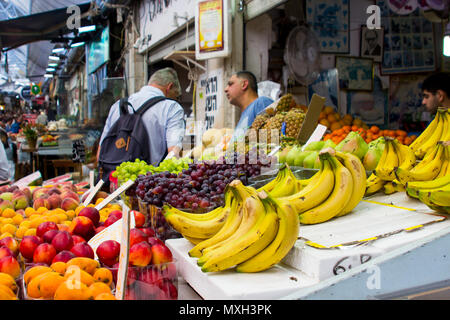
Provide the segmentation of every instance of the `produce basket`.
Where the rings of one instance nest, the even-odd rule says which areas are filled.
[[[125,300],[178,300],[178,281],[177,260],[174,258],[172,262],[171,262],[154,265],[149,265],[145,267],[129,267],[127,273],[127,282],[125,290]],[[112,271],[114,284],[117,284],[117,274],[118,268],[114,268],[106,267]]]

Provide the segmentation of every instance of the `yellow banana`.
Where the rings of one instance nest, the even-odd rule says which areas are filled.
[[[292,175],[287,174],[283,180],[282,179],[278,185],[269,192],[273,197],[279,197],[288,196],[294,194],[299,191],[298,190],[298,185],[296,177]]]
[[[442,141],[446,141],[450,140],[450,113],[448,112],[443,112],[443,117],[444,117],[446,122],[446,126],[444,128],[442,136],[440,140]]]
[[[202,265],[208,260],[215,250],[219,249],[220,247],[225,246],[236,239],[238,239],[244,235],[257,223],[265,216],[265,211],[264,206],[258,196],[252,194],[244,200],[243,209],[243,216],[240,224],[236,231],[228,238],[217,243],[204,249],[201,256],[197,261],[197,265]]]
[[[434,159],[432,160],[426,165],[419,169],[415,167],[410,170],[407,170],[402,168],[398,168],[395,172],[397,178],[401,183],[405,185],[409,181],[423,181],[435,179],[439,173],[442,165],[442,160],[444,155],[443,152],[445,149],[442,143],[438,143],[437,148],[439,148]]]
[[[193,244],[196,245],[201,242],[205,240],[204,238],[194,238],[184,235],[182,235],[184,238]]]
[[[383,180],[387,181],[391,181],[395,179],[395,172],[394,168],[399,165],[399,155],[394,143],[393,139],[389,137],[385,137],[386,141],[385,150],[387,150],[387,154],[382,166],[377,166],[373,173],[377,176]]]
[[[211,237],[215,234],[221,229],[230,213],[231,209],[229,207],[222,209],[220,214],[211,219],[205,220],[195,220],[189,219],[179,214],[174,213],[169,211],[165,213],[165,218],[168,223],[177,231],[183,235],[193,238],[201,238],[206,239]]]
[[[200,257],[202,254],[203,249],[204,249],[228,238],[236,231],[240,224],[242,219],[243,214],[242,199],[236,199],[236,201],[233,201],[230,214],[227,220],[222,228],[213,236],[197,244],[188,252],[191,257]]]
[[[289,166],[287,164],[283,164],[279,169],[276,177],[272,180],[263,186],[257,189],[258,192],[264,190],[268,192],[272,191],[277,185],[285,176],[287,172],[287,170],[290,170]]]
[[[344,165],[350,172],[352,176],[354,187],[351,197],[347,204],[343,209],[337,216],[342,216],[350,212],[357,206],[364,196],[366,188],[366,183],[367,177],[365,169],[362,163],[358,157],[350,153],[336,152],[336,157],[342,161]]]
[[[399,143],[398,140],[394,140],[394,145],[397,149],[399,153],[399,159],[401,159],[401,161],[398,166],[408,170],[413,168],[414,167],[416,163],[416,159],[415,155],[413,151],[409,146]]]
[[[365,195],[366,196],[368,196],[373,194],[381,190],[386,182],[387,181],[385,181],[378,177],[373,173],[368,177],[366,184]]]
[[[411,149],[415,152],[418,150],[421,145],[429,139],[431,138],[438,126],[438,123],[440,119],[439,112],[436,116],[420,135],[409,145]]]
[[[335,176],[333,169],[332,169],[330,161],[326,159],[324,162],[323,169],[317,179],[315,183],[311,183],[303,189],[297,193],[290,196],[278,198],[282,201],[286,201],[291,202],[297,213],[297,214],[301,213],[318,205],[328,198],[332,191],[334,186]]]
[[[278,215],[274,209],[267,208],[264,218],[257,223],[247,233],[241,237],[212,252],[209,258],[202,266],[202,272],[215,272],[225,270],[247,260],[257,254],[271,243],[277,234],[278,228]]]
[[[392,180],[394,181],[389,181],[384,184],[384,193],[387,194],[392,194],[396,192],[398,192],[405,191],[405,187],[397,180]]]
[[[450,206],[450,186],[449,184],[447,189],[439,189],[431,191],[429,197],[430,200],[433,204],[441,206]]]
[[[317,206],[304,212],[299,214],[299,220],[301,224],[315,224],[325,222],[339,214],[349,201],[353,191],[353,179],[349,170],[344,166],[334,157],[330,157],[330,161],[333,166],[333,170],[335,174],[335,181],[333,190],[329,197],[323,202]]]
[[[299,229],[299,220],[298,215],[292,205],[287,201],[282,201],[278,199],[271,198],[270,196],[261,192],[260,197],[263,201],[267,201],[274,206],[278,216],[278,229],[275,237],[272,242],[257,254],[245,261],[237,265],[235,270],[238,272],[244,272],[248,273],[255,272],[259,272],[268,269],[282,260],[293,247],[298,237]]]
[[[448,146],[444,145],[444,153],[442,165],[441,169],[439,173],[436,177],[436,179],[443,177],[447,175],[449,170],[450,170],[449,165],[450,167],[450,149]]]
[[[421,159],[425,156],[428,151],[436,145],[438,141],[440,141],[443,133],[444,127],[445,122],[441,113],[441,112],[438,111],[436,116],[439,120],[438,121],[437,127],[431,137],[425,141],[420,145],[415,153],[417,158]]]
[[[406,188],[417,189],[433,189],[442,187],[448,184],[450,184],[450,175],[446,175],[446,176],[431,180],[425,181],[411,181],[406,183]]]

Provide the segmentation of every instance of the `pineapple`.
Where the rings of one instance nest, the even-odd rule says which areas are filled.
[[[288,111],[295,106],[296,106],[296,103],[292,95],[293,94],[286,94],[281,97],[277,105],[276,110],[278,112]]]
[[[285,135],[288,137],[296,138],[297,137],[304,120],[305,116],[305,114],[302,109],[293,108],[286,115],[284,119],[286,123],[286,130]]]

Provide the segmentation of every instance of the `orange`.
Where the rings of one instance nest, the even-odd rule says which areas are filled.
[[[327,114],[323,111],[321,111],[319,115],[319,120],[318,118],[319,121],[323,119],[327,118]]]
[[[334,113],[330,114],[328,114],[327,119],[330,123],[331,124],[335,122],[337,122],[338,119],[336,117]]]
[[[330,129],[331,130],[333,131],[338,130],[341,128],[341,124],[339,122],[335,122],[331,124]]]
[[[95,280],[95,281],[104,283],[108,285],[108,286],[111,285],[112,281],[113,281],[113,277],[112,273],[109,269],[102,267],[103,268],[98,268],[95,272],[93,276]]]
[[[403,130],[396,130],[396,135],[401,137],[405,137],[407,136],[407,132]]]
[[[106,284],[102,282],[94,282],[89,286],[87,291],[88,299],[90,300],[94,300],[99,294],[104,293],[111,293],[111,291],[110,287]]]
[[[327,119],[323,119],[319,121],[319,123],[327,127],[328,129],[330,126],[330,124],[328,120]]]
[[[352,125],[351,127],[351,131],[358,131],[359,127],[355,125]]]
[[[71,279],[63,282],[59,285],[54,295],[54,300],[88,300],[88,287],[83,283],[75,279]]]
[[[328,115],[334,112],[335,111],[333,107],[331,106],[325,106],[323,110],[327,115]]]
[[[361,119],[357,118],[353,120],[352,124],[357,126],[359,127],[363,126],[361,125],[363,124]]]
[[[51,299],[53,298],[56,291],[60,284],[66,280],[64,278],[60,273],[56,272],[50,272],[43,274],[43,275],[40,279],[38,286],[39,291],[41,296],[45,299]]]
[[[405,137],[404,140],[404,144],[406,145],[410,145],[412,141],[413,140],[409,137]]]
[[[372,126],[371,126],[369,130],[373,133],[376,134],[380,132],[380,128],[378,126],[374,125]]]
[[[115,296],[111,293],[101,293],[95,297],[95,300],[116,300]]]

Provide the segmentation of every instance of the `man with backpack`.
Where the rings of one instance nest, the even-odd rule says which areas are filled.
[[[100,140],[97,156],[100,178],[108,184],[109,174],[121,163],[127,161],[133,161],[138,158],[156,166],[171,152],[178,157],[182,148],[182,142],[185,132],[184,111],[180,104],[174,100],[181,96],[181,88],[176,71],[172,68],[164,68],[153,73],[149,80],[148,84],[126,99],[121,99],[111,106]]]

